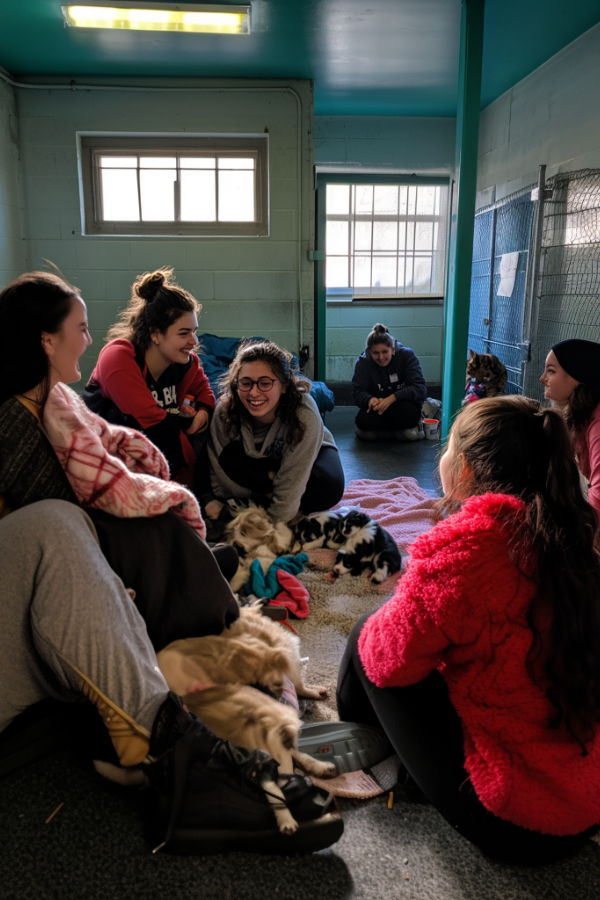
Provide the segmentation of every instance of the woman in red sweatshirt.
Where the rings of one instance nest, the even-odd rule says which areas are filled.
[[[583,498],[565,424],[560,414],[523,397],[504,396],[479,401],[464,408],[454,423],[440,469],[446,518],[414,543],[408,568],[391,600],[355,625],[338,676],[338,707],[341,718],[378,725],[384,728],[410,776],[447,821],[491,858],[537,865],[579,850],[600,821],[600,558],[594,548],[596,521],[594,511]]]
[[[198,347],[196,335],[200,305],[192,295],[175,284],[171,269],[161,269],[139,277],[132,286],[132,297],[119,322],[108,331],[109,343],[101,350],[97,364],[82,396],[89,407],[108,421],[139,429],[163,452],[169,464],[172,479],[193,487],[195,455],[190,438],[207,430],[215,404],[215,397],[194,350]]]

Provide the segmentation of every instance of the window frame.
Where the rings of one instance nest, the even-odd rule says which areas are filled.
[[[255,237],[269,235],[269,181],[268,172],[269,150],[267,134],[221,135],[182,134],[148,135],[113,133],[88,133],[77,134],[80,166],[82,232],[84,236],[112,236],[147,237],[151,236],[174,237]],[[246,158],[255,158],[255,220],[251,222],[133,221],[113,221],[101,219],[102,202],[99,157],[133,155],[148,158],[168,155]],[[178,212],[178,191],[176,187],[176,216]]]
[[[368,221],[372,222],[371,235],[371,244],[373,243],[374,224],[377,220],[382,221],[405,222],[422,220],[436,222],[443,227],[443,238],[439,251],[432,246],[431,255],[441,252],[443,265],[441,277],[442,289],[425,293],[419,292],[393,292],[389,289],[380,293],[374,293],[351,286],[344,288],[326,288],[327,303],[363,303],[367,305],[386,303],[402,305],[417,304],[428,304],[441,305],[444,299],[447,270],[450,193],[448,179],[427,177],[361,175],[357,176],[349,173],[331,178],[323,179],[323,187],[326,192],[328,185],[337,184],[350,187],[350,211],[346,214],[325,212],[324,221],[325,229],[329,221],[348,221],[348,265],[352,270],[356,256],[363,256],[365,251],[361,250],[353,252],[352,230],[357,221]],[[364,185],[376,187],[380,185],[415,187],[436,187],[445,188],[447,192],[445,199],[440,201],[440,214],[399,213],[394,214],[358,213],[352,209],[352,189]],[[411,258],[415,260],[420,252],[413,249],[412,254],[404,254],[405,261]],[[327,244],[325,239],[325,263],[329,255],[338,256],[341,254],[327,254]],[[399,246],[395,254],[398,265],[401,255]],[[371,245],[370,260],[372,266],[375,255]]]

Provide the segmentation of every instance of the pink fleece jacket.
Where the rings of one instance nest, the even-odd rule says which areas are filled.
[[[553,710],[542,688],[535,685],[527,673],[526,658],[533,638],[526,617],[536,584],[519,571],[509,558],[508,542],[517,521],[523,514],[524,504],[512,496],[489,494],[469,499],[459,511],[419,538],[412,547],[412,559],[391,600],[367,620],[359,639],[359,654],[368,677],[379,687],[406,686],[419,681],[436,668],[442,672],[463,727],[465,764],[475,790],[485,807],[503,819],[540,832],[557,835],[575,834],[600,821],[600,739],[597,732],[586,757],[564,728],[552,729],[546,725]]]
[[[582,473],[589,483],[588,501],[595,509],[600,520],[600,405],[598,405],[593,412],[589,423],[581,434],[575,440],[575,450],[579,467]]]

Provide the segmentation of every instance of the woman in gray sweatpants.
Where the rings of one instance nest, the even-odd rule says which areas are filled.
[[[135,765],[147,757],[150,733],[158,710],[170,690],[161,673],[143,620],[122,582],[109,566],[100,549],[94,525],[83,509],[62,500],[44,500],[17,510],[0,521],[0,583],[3,587],[0,608],[0,732],[25,708],[48,696],[71,701],[85,696],[96,705],[107,727],[122,765]]]

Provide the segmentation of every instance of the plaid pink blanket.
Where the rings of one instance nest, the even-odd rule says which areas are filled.
[[[82,505],[102,510],[122,518],[153,517],[171,510],[180,516],[204,539],[206,531],[197,500],[187,488],[169,480],[169,467],[163,455],[144,435],[132,429],[110,424],[90,411],[77,394],[60,382],[51,392],[44,412],[44,430],[51,443],[77,497]]]

